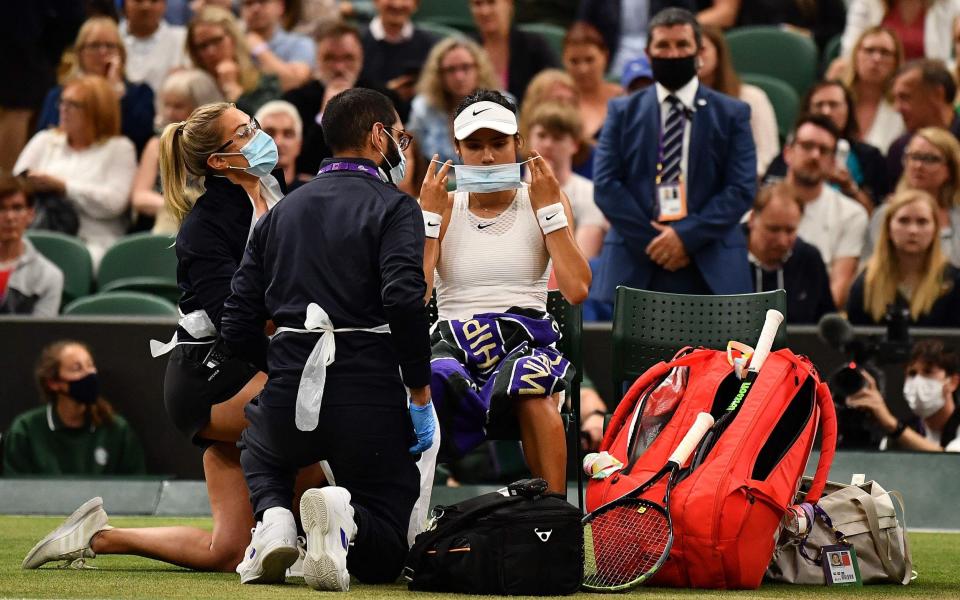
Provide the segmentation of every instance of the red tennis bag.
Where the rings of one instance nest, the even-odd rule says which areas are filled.
[[[686,348],[667,364],[662,362],[649,369],[630,387],[608,427],[600,447],[624,463],[623,469],[604,479],[591,479],[587,485],[586,506],[589,511],[633,491],[661,468],[701,411],[709,412],[719,421],[731,405],[738,406],[719,435],[709,432],[687,464],[689,468],[672,492],[670,506],[675,538],[669,557],[649,585],[722,589],[757,589],[771,559],[782,517],[794,499],[820,426],[822,435],[820,460],[806,500],[814,504],[821,495],[835,451],[836,417],[830,392],[810,361],[785,349],[770,354],[746,396],[725,352]],[[667,480],[662,480],[642,495],[658,503],[662,501]]]

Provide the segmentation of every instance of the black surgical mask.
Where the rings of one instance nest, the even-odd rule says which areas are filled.
[[[99,395],[99,382],[97,373],[91,373],[80,379],[68,382],[68,395],[78,402],[84,404],[91,405],[95,403]]]
[[[684,57],[672,58],[665,58],[651,57],[650,61],[654,79],[670,91],[675,91],[687,83],[696,76],[697,68],[696,62],[697,54]]]

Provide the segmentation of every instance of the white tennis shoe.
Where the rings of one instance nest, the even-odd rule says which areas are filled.
[[[347,557],[350,541],[355,537],[357,528],[354,519],[354,509],[350,504],[351,494],[344,488],[331,486],[330,487],[309,489],[301,496],[300,513],[303,527],[307,537],[306,552],[303,563],[303,575],[306,583],[313,589],[331,591],[349,591],[350,578],[347,566]]]
[[[297,544],[297,532],[293,516],[289,510],[279,507],[275,507],[265,510],[262,522],[258,522],[256,528],[252,530],[252,539],[245,552],[243,561],[237,566],[236,571],[240,576],[242,584],[271,583],[284,583],[288,567],[294,564],[299,556]]]
[[[306,538],[298,535],[297,542],[299,556],[296,562],[287,569],[286,576],[288,578],[294,577],[295,578],[303,578],[303,562],[306,552]]]
[[[79,559],[95,558],[96,554],[90,546],[91,539],[102,530],[112,529],[107,523],[108,517],[102,506],[103,502],[101,497],[96,497],[87,501],[77,509],[58,527],[37,543],[26,556],[21,565],[23,569],[35,569],[49,562],[64,560],[68,564]]]

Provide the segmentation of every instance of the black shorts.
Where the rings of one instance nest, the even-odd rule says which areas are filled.
[[[175,347],[171,352],[164,379],[164,405],[175,426],[195,444],[203,448],[209,447],[212,442],[199,436],[199,432],[207,426],[210,420],[212,406],[232,398],[256,375],[258,369],[245,361],[233,357],[220,364],[216,372],[200,363],[211,349],[211,344],[183,344]]]

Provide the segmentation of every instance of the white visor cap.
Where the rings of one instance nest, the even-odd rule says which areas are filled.
[[[515,135],[518,131],[518,126],[515,114],[510,110],[499,104],[488,101],[480,101],[465,108],[454,120],[454,134],[456,139],[461,141],[479,129],[491,129],[507,135]]]

